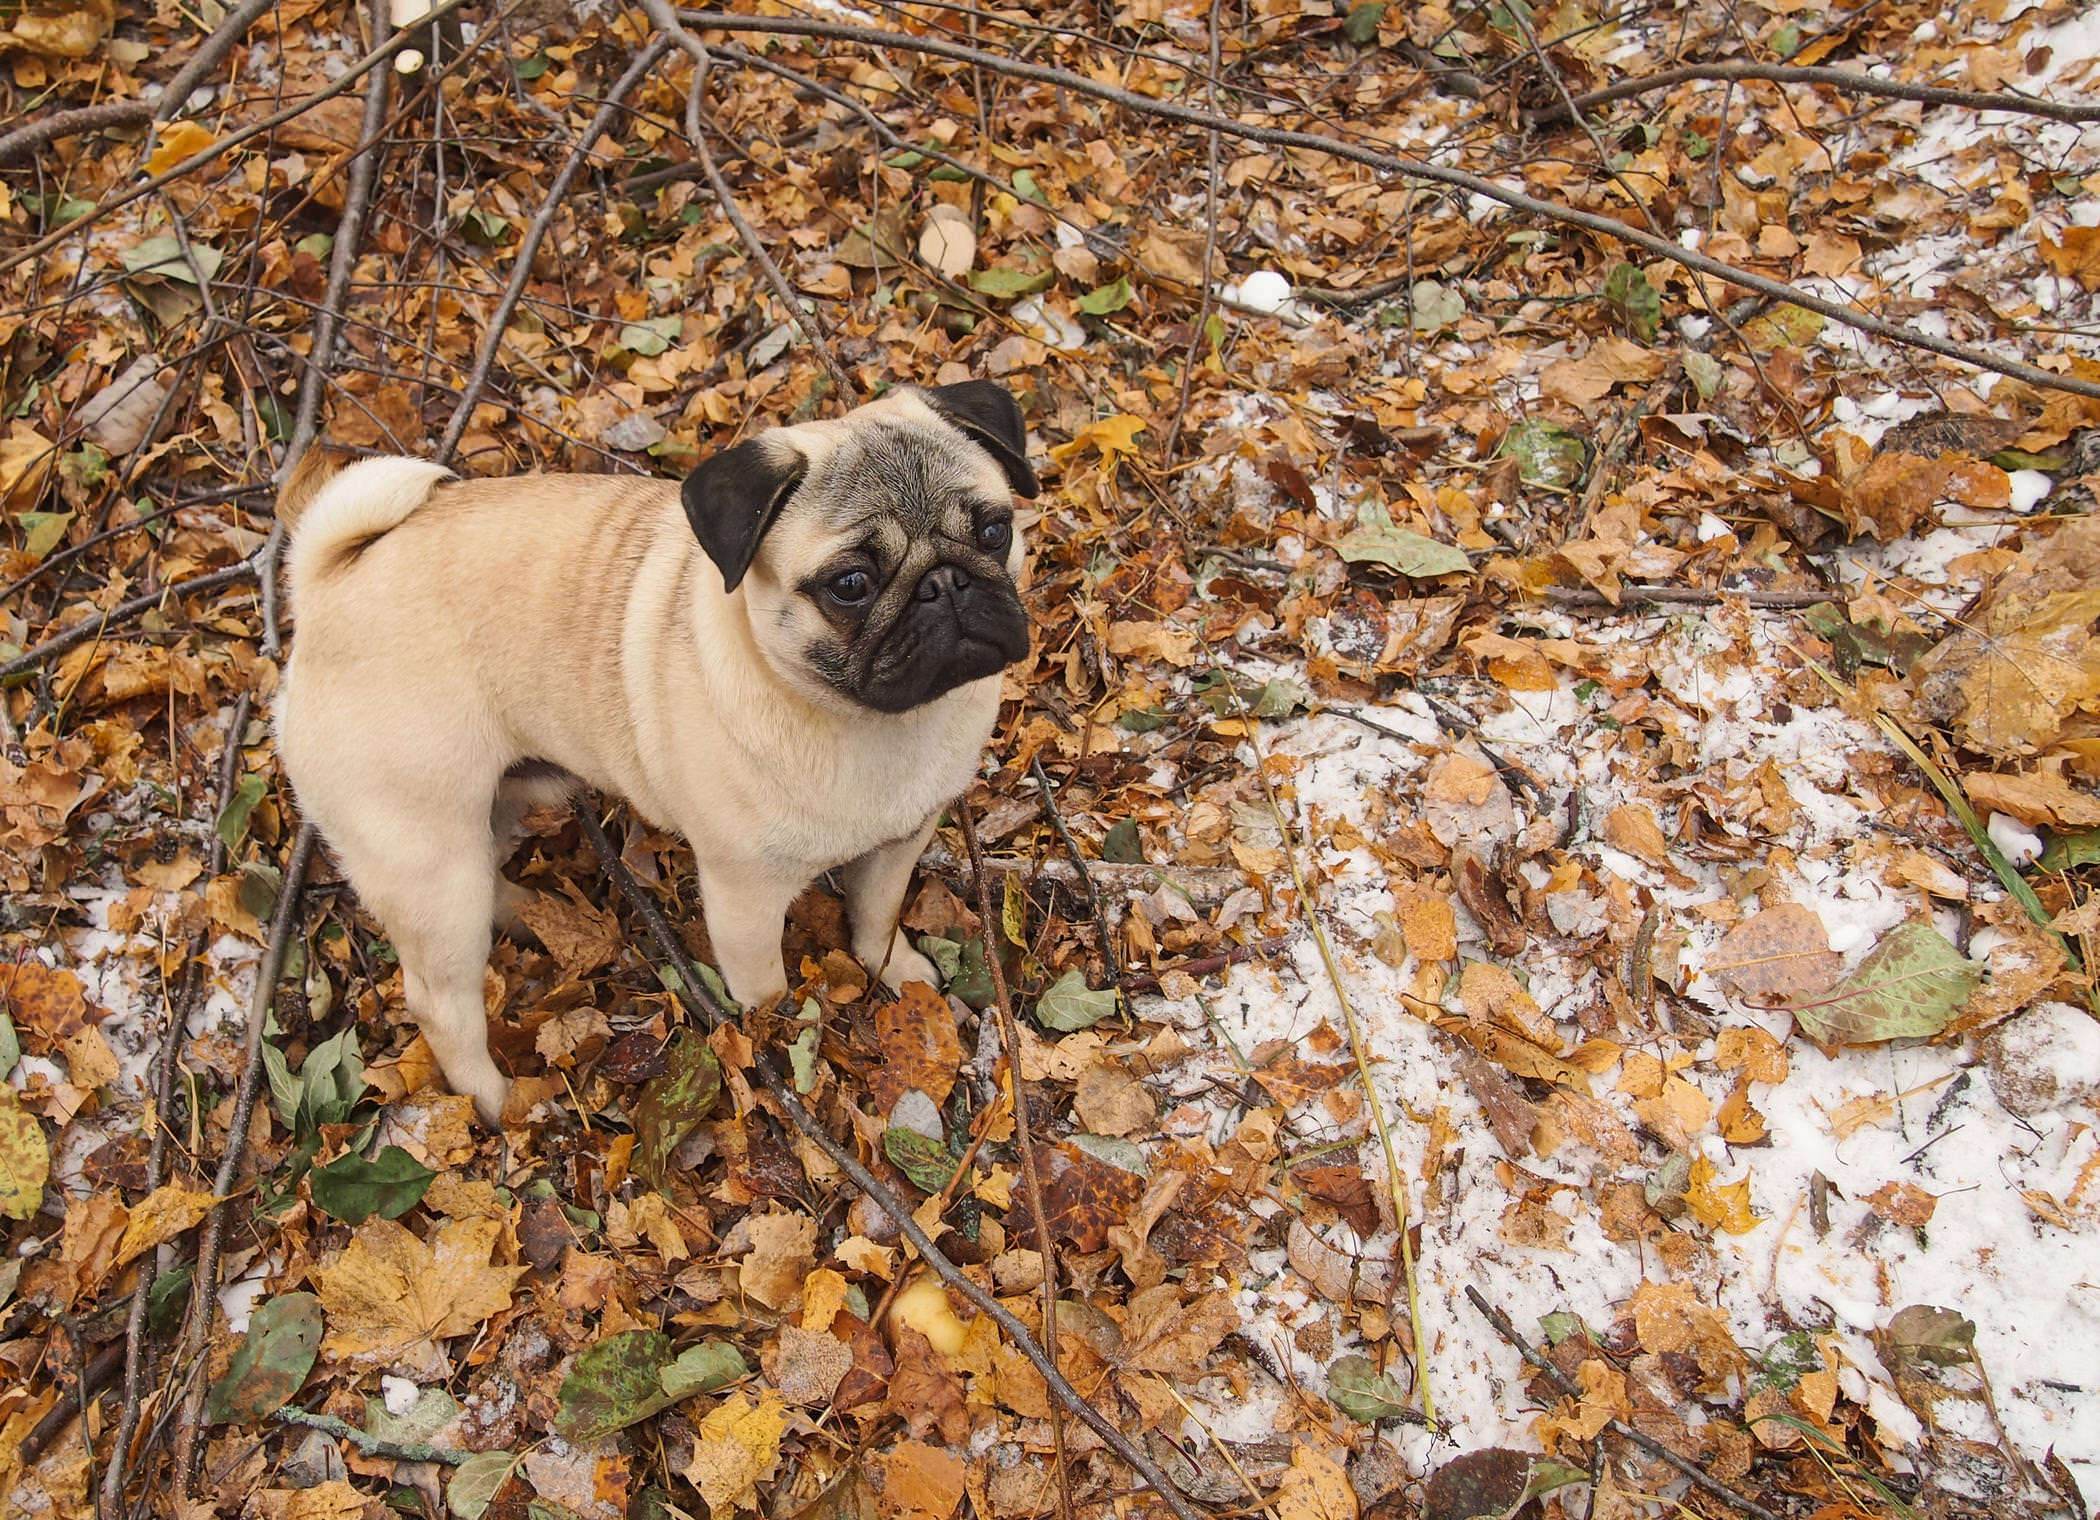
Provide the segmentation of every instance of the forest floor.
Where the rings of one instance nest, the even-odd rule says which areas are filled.
[[[1166,1513],[1150,1485],[1061,1399],[1071,1390],[1176,1484],[1185,1514],[1353,1520],[1511,1516],[2079,1516],[2100,1492],[2100,571],[2100,19],[2066,3],[1465,7],[1165,0],[1006,9],[766,0],[718,31],[701,116],[729,192],[818,325],[836,371],[792,322],[686,135],[692,65],[638,8],[512,0],[374,34],[386,4],[0,6],[0,603],[0,1492],[24,1515],[876,1518]],[[895,386],[975,377],[1014,389],[1046,489],[1024,518],[1034,634],[971,796],[985,895],[954,813],[929,852],[905,920],[950,978],[943,995],[871,993],[826,883],[797,903],[785,946],[795,1005],[709,1031],[571,814],[540,812],[510,874],[544,895],[486,977],[494,1044],[519,1088],[500,1136],[443,1089],[382,934],[301,830],[268,727],[281,650],[298,628],[271,588],[273,483],[306,446],[436,456],[465,473],[680,472],[740,436]],[[620,864],[706,960],[688,852],[622,813]],[[897,1221],[840,1169],[849,1152],[901,1197],[976,1295],[932,1283]],[[1057,1388],[1042,1373],[1044,1238],[1053,1244]],[[1909,337],[1995,354],[2009,374],[1921,350]],[[227,1144],[252,1060],[255,1123]]]

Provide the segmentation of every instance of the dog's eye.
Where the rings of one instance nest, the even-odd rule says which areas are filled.
[[[982,549],[996,555],[1004,553],[1011,544],[1012,530],[1010,520],[996,519],[985,523],[977,529],[977,541]]]
[[[845,606],[856,606],[868,600],[875,588],[872,578],[864,569],[852,569],[840,573],[832,578],[827,587],[827,592],[834,601]]]

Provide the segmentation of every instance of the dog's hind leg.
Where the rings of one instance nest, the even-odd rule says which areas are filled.
[[[540,760],[524,760],[511,766],[498,784],[490,813],[492,841],[491,867],[494,893],[493,926],[496,933],[515,937],[532,933],[521,917],[520,910],[540,895],[502,875],[503,869],[527,833],[523,815],[532,808],[566,805],[580,784],[569,772]]]
[[[385,839],[362,837],[354,827],[330,838],[362,902],[385,929],[400,960],[408,1005],[452,1089],[471,1098],[481,1119],[498,1129],[510,1083],[491,1060],[482,988],[491,942],[497,875],[492,863],[495,848],[487,811],[422,811],[413,830],[392,831]]]

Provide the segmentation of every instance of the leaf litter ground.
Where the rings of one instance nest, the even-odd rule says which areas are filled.
[[[2100,750],[2092,404],[1959,372],[1575,236],[1306,157],[1225,147],[1211,273],[1203,139],[939,61],[789,40],[768,54],[829,96],[723,59],[714,113],[739,197],[866,384],[999,376],[1021,393],[1053,486],[1031,531],[1036,641],[971,802],[998,872],[987,925],[945,829],[908,915],[951,995],[874,999],[820,888],[793,915],[797,1003],[705,1041],[684,1022],[570,821],[548,813],[515,863],[536,942],[499,944],[488,1001],[522,1100],[500,1144],[437,1087],[385,945],[323,868],[264,1029],[268,1074],[201,1365],[174,1338],[243,1057],[241,1030],[296,821],[263,721],[274,677],[252,588],[171,601],[12,687],[0,800],[9,895],[0,1192],[9,1228],[0,1471],[23,1513],[85,1514],[122,1394],[68,1422],[148,1268],[149,1379],[129,1492],[170,1508],[169,1429],[186,1377],[208,1384],[199,1502],[227,1515],[490,1514],[1040,1515],[1058,1507],[1046,1385],[992,1326],[913,1274],[909,1248],[748,1085],[749,1039],[786,1050],[798,1088],[1021,1318],[1039,1328],[1041,1264],[989,1002],[991,954],[1021,994],[1019,1067],[1061,1268],[1060,1365],[1206,1507],[1292,1519],[1506,1514],[1529,1492],[1565,1515],[1728,1511],[1622,1434],[1630,1426],[1777,1514],[2071,1513],[2100,1480],[2093,1283],[2100,1041],[2090,1009]],[[1447,150],[1577,206],[1646,207],[1719,257],[2094,375],[2093,131],[1758,83],[1688,85],[1612,111],[1613,180],[1580,131],[1521,140],[1448,72],[1517,111],[1685,57],[1784,57],[2089,100],[2092,19],[2046,8],[1873,10],[1818,31],[1779,7],[1744,24],[1692,6],[1621,22],[1576,7],[1519,18],[1288,5],[1227,17],[1224,95],[1277,121]],[[18,647],[253,551],[289,416],[359,133],[352,93],[7,275],[5,640]],[[821,376],[687,165],[683,71],[645,83],[554,230],[461,443],[464,469],[679,469],[747,427],[822,410]],[[638,45],[637,20],[524,6],[471,19],[440,106],[407,75],[323,410],[336,445],[426,451],[455,410],[480,332],[557,158]],[[137,98],[197,37],[183,17],[101,8],[55,32],[18,19],[12,102]],[[164,169],[357,59],[356,17],[290,2],[150,158]],[[979,36],[1157,92],[1206,62],[1208,6],[1136,3],[1114,17],[982,18]],[[18,246],[122,187],[140,147],[67,141],[9,172],[0,214]],[[630,821],[623,859],[706,952],[680,847]],[[171,1007],[186,1019],[163,1169],[149,1188],[148,1072]],[[1067,1421],[1072,1497],[1086,1514],[1133,1503],[1129,1473]],[[1504,1313],[1575,1391],[1537,1377],[1466,1292]],[[1370,1102],[1390,1124],[1410,1236],[1403,1254]],[[1106,944],[1045,805],[1087,856]],[[871,143],[844,100],[876,110],[905,145]],[[1373,1091],[1360,1084],[1338,986],[1356,1013]]]

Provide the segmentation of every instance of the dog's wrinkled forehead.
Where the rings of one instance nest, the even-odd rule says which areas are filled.
[[[996,464],[979,448],[948,428],[885,423],[851,430],[805,480],[799,498],[814,505],[821,527],[846,533],[884,519],[895,522],[912,539],[966,522],[976,504],[1006,501],[1006,487]]]

